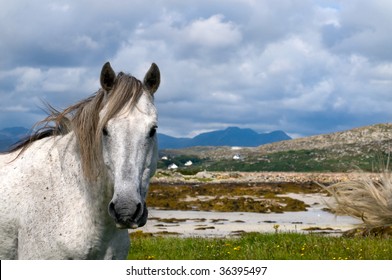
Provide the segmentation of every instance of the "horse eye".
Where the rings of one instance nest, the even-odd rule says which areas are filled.
[[[149,137],[151,138],[156,134],[157,126],[155,126],[151,128],[149,133]]]
[[[105,126],[102,131],[102,132],[104,136],[108,136],[108,134],[109,134],[107,129]]]

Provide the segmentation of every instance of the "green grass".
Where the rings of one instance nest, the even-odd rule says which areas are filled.
[[[365,155],[337,154],[327,150],[297,150],[295,151],[286,151],[273,153],[263,156],[264,160],[260,160],[248,158],[243,161],[223,160],[211,162],[205,169],[212,171],[242,171],[246,172],[261,171],[301,172],[346,172],[352,170],[355,168],[359,168],[365,171],[371,171],[373,170],[376,157],[374,153],[370,153]]]
[[[159,160],[158,167],[165,170],[172,162],[179,166],[178,172],[188,175],[193,175],[202,170],[213,171],[241,171],[245,172],[264,171],[297,172],[345,172],[359,168],[365,171],[374,171],[374,166],[380,165],[379,159],[388,156],[375,149],[369,149],[365,151],[358,151],[352,147],[352,151],[341,152],[340,150],[336,151],[325,149],[297,150],[293,150],[270,153],[262,156],[257,154],[245,156],[244,160],[220,159],[201,158],[195,155],[179,155],[171,157],[170,160]],[[193,163],[192,167],[184,167],[184,163],[190,159]]]
[[[392,240],[389,238],[369,237],[363,238],[352,238],[334,237],[311,234],[282,233],[272,234],[248,233],[240,237],[226,238],[193,238],[171,237],[156,237],[146,236],[139,232],[131,236],[131,248],[127,259],[146,260],[150,259],[165,260],[254,260],[260,259],[279,260],[360,260],[365,259],[369,260],[392,259]]]

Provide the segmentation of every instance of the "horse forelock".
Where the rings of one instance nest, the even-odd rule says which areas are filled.
[[[100,128],[106,127],[107,122],[123,110],[129,110],[135,106],[143,92],[143,86],[141,82],[132,76],[120,73],[116,79],[114,87],[112,91],[106,95],[103,104],[105,108],[105,113],[100,122]]]
[[[77,142],[81,159],[83,172],[87,180],[92,181],[97,180],[100,175],[104,175],[101,140],[103,128],[107,125],[107,122],[123,110],[130,110],[135,106],[143,92],[143,84],[133,76],[120,73],[116,79],[113,89],[109,93],[102,89],[98,90],[95,94],[61,111],[56,110],[51,105],[46,104],[49,115],[43,120],[34,125],[35,132],[12,147],[8,152],[12,152],[20,150],[19,155],[25,151],[35,141],[48,137],[65,135],[71,132],[74,132]],[[100,112],[105,107],[105,113],[100,119]]]
[[[102,149],[101,140],[103,131],[109,120],[116,116],[124,110],[131,110],[137,103],[143,92],[143,87],[141,82],[132,76],[120,73],[117,78],[113,89],[108,93],[102,90],[101,89],[101,94],[103,94],[99,107],[92,108],[91,116],[94,116],[90,123],[94,126],[79,132],[82,135],[87,136],[88,139],[79,139],[79,146],[81,150],[82,163],[85,176],[90,180],[95,180],[100,175],[106,175],[102,173],[104,171],[103,164]],[[105,108],[104,115],[100,116],[100,111]]]

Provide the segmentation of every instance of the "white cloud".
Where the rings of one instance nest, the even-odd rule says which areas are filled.
[[[324,34],[324,38],[327,45],[333,52],[344,54],[353,54],[362,55],[374,59],[385,60],[383,59],[392,60],[392,55],[387,46],[392,45],[392,39],[390,35],[390,26],[392,26],[392,2],[387,0],[375,1],[358,0],[356,1],[347,1],[341,2],[341,7],[338,14],[339,26],[333,26],[329,25]]]
[[[298,110],[300,107],[303,112],[314,111],[322,111],[329,107],[327,103],[331,94],[334,90],[334,85],[332,81],[321,81],[313,86],[298,85],[298,87],[296,90],[296,96],[285,99],[282,100],[282,108],[289,109]]]
[[[75,38],[75,45],[92,50],[99,48],[99,43],[95,41],[90,37],[86,35],[80,35]]]
[[[0,109],[1,112],[8,112],[6,113],[13,112],[28,112],[30,109],[28,107],[20,105],[15,105],[17,106],[10,106],[3,108]]]
[[[238,44],[241,40],[241,34],[238,27],[232,22],[224,22],[224,15],[214,15],[207,19],[199,19],[192,22],[189,26],[185,27],[182,32],[184,36],[189,43],[206,47],[211,48],[219,48]]]

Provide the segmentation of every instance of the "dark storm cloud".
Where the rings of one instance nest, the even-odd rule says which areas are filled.
[[[160,115],[160,131],[177,136],[189,136],[203,131],[233,126],[250,127],[260,132],[282,129],[296,136],[317,134],[391,120],[392,56],[389,48],[392,44],[390,33],[392,6],[389,1],[260,1],[244,0],[210,1],[12,1],[0,1],[0,51],[3,55],[0,61],[0,128],[13,125],[29,126],[44,116],[40,108],[42,98],[59,107],[65,107],[91,94],[98,89],[100,68],[104,62],[110,60],[115,70],[129,72],[141,79],[152,62],[156,62],[161,69],[162,81],[156,100]]]

